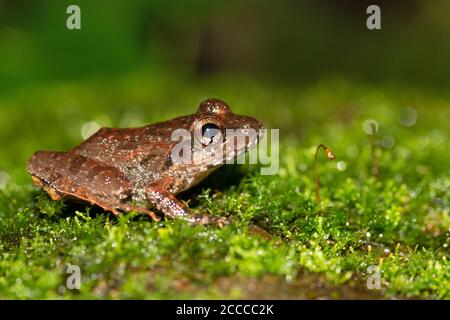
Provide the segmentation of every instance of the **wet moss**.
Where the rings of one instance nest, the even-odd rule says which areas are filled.
[[[14,95],[0,101],[0,142],[4,151],[0,155],[1,186],[0,197],[0,298],[333,298],[376,298],[409,297],[449,299],[450,275],[449,161],[448,122],[450,110],[448,98],[401,87],[372,88],[363,84],[325,80],[316,86],[283,88],[268,83],[258,86],[242,81],[214,79],[203,85],[160,79],[156,82],[144,75],[134,75],[116,82],[57,85],[35,89],[25,95]],[[149,218],[131,213],[117,218],[96,208],[51,201],[43,192],[34,189],[26,172],[26,162],[33,152],[40,149],[66,150],[80,142],[82,124],[93,121],[108,126],[139,125],[195,111],[195,104],[212,92],[229,102],[235,112],[256,116],[270,128],[280,128],[280,168],[276,175],[260,175],[260,165],[225,166],[200,185],[180,196],[195,212],[232,217],[233,224],[222,229],[211,227],[192,227],[181,221],[152,222]],[[321,204],[316,203],[313,169],[314,150],[322,142],[335,151],[336,161],[320,161],[318,168],[321,187]],[[374,118],[379,125],[375,143],[379,172],[377,178],[372,174],[374,138],[364,132],[364,121]],[[68,264],[80,266],[82,278],[80,290],[69,290],[66,285]],[[365,283],[372,274],[370,270],[379,270],[381,289],[369,290]],[[402,126],[402,118],[412,109],[418,114],[414,125]]]

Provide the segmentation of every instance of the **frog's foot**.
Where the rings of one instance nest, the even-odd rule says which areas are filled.
[[[196,225],[213,225],[217,226],[222,227],[230,223],[228,219],[221,217],[217,217],[205,214],[192,214],[188,208],[171,193],[164,190],[160,190],[156,185],[151,185],[146,188],[146,196],[148,201],[155,206],[158,210],[162,212],[167,216],[171,218],[177,218],[182,219]]]
[[[32,176],[32,178],[34,185],[41,188],[48,193],[52,200],[57,201],[61,200],[61,196],[55,189],[45,185],[45,183],[39,178],[35,176]]]
[[[232,222],[228,219],[223,217],[212,216],[207,214],[190,214],[184,218],[184,219],[193,224],[202,225],[212,225],[220,227],[224,227]]]

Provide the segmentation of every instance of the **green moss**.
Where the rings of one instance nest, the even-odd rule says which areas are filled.
[[[0,141],[3,151],[0,155],[0,170],[10,177],[0,192],[0,298],[226,298],[261,297],[261,292],[267,292],[266,297],[299,297],[304,281],[317,275],[330,289],[325,294],[332,298],[377,296],[386,298],[394,296],[449,299],[450,275],[449,250],[450,220],[449,207],[450,165],[448,135],[449,103],[446,98],[403,88],[373,88],[340,80],[324,81],[318,85],[304,88],[281,88],[268,84],[257,85],[243,81],[235,87],[235,79],[211,79],[206,83],[191,84],[164,79],[153,82],[143,75],[134,75],[106,85],[91,82],[50,86],[32,90],[26,95],[13,95],[0,101]],[[91,121],[110,126],[139,125],[195,111],[195,106],[203,97],[214,95],[227,99],[235,112],[255,115],[270,128],[280,128],[280,169],[277,175],[261,176],[258,166],[224,167],[200,185],[182,196],[195,212],[234,217],[234,223],[222,229],[210,227],[192,227],[181,221],[152,222],[147,217],[131,214],[115,217],[96,208],[51,201],[47,195],[33,188],[26,172],[26,162],[33,152],[40,149],[66,150],[81,141],[80,130],[84,123]],[[322,200],[320,207],[316,203],[312,169],[315,146],[323,142],[335,151],[338,160],[331,162],[320,156],[319,170]],[[362,129],[366,119],[376,119],[379,124],[377,152],[381,177],[378,182],[371,174],[372,161],[370,138]],[[81,290],[70,290],[66,288],[67,264],[79,265],[82,275]],[[378,266],[381,273],[381,291],[369,291],[365,286],[370,265]],[[419,116],[413,127],[402,126],[399,120],[404,106],[413,106]],[[395,140],[394,146],[383,147],[383,140],[387,135]],[[248,289],[251,278],[260,286],[257,291]]]

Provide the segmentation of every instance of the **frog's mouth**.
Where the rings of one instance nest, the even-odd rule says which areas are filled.
[[[261,125],[257,130],[252,127],[247,127],[236,129],[226,129],[223,138],[221,135],[217,136],[215,141],[213,141],[210,145],[204,146],[200,152],[201,160],[196,162],[200,164],[206,165],[207,168],[212,168],[224,164],[231,164],[236,163],[235,158],[254,148],[264,136],[265,129]]]
[[[226,152],[225,160],[230,161],[235,158],[254,148],[264,136],[264,130],[262,129],[258,130],[258,131],[250,129],[251,130],[244,129],[240,129],[236,131],[237,140],[234,136],[226,138],[225,146]]]

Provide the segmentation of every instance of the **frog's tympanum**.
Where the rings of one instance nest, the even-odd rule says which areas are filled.
[[[132,211],[145,213],[159,222],[160,216],[155,211],[171,218],[179,217],[196,224],[211,224],[222,225],[228,223],[227,219],[207,215],[193,214],[175,195],[197,184],[224,163],[243,153],[255,145],[261,137],[262,124],[253,118],[234,114],[226,103],[217,99],[209,99],[201,103],[196,113],[192,115],[178,117],[171,120],[137,128],[102,128],[78,146],[67,152],[38,151],[29,160],[28,169],[36,185],[43,188],[54,200],[65,199],[80,200],[100,207],[115,214]],[[173,133],[176,129],[192,134],[192,142],[186,145],[192,150],[192,161],[187,161],[185,156],[181,161],[173,155],[182,155],[187,150],[180,148],[180,141],[174,141]],[[227,133],[234,130],[258,132],[256,135],[247,135],[245,139],[227,138]],[[212,150],[208,144],[215,146]]]

